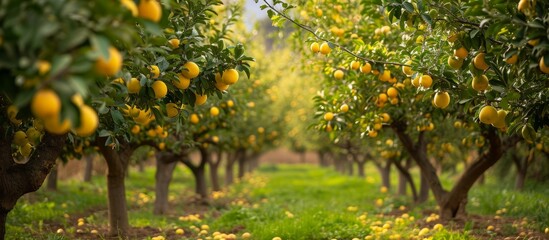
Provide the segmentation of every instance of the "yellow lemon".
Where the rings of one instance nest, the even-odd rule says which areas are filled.
[[[479,114],[479,120],[483,123],[487,124],[491,124],[495,123],[498,118],[498,114],[496,109],[493,107],[489,105],[487,105],[482,108]]]
[[[140,0],[140,2],[138,8],[138,16],[144,19],[150,20],[151,21],[156,22],[160,21],[162,14],[162,10],[161,6],[159,2],[155,0]]]
[[[325,112],[324,118],[326,121],[330,121],[334,118],[334,114],[331,112],[327,112],[326,114]]]
[[[194,78],[198,76],[200,72],[200,70],[197,64],[193,62],[188,62],[184,64],[183,68],[184,68],[181,73],[183,76],[189,79],[190,79]]]
[[[505,60],[506,63],[511,64],[516,64],[516,63],[518,60],[518,56],[519,55],[515,54],[510,57],[506,59]]]
[[[506,123],[505,119],[507,115],[507,111],[503,110],[498,110],[497,113],[497,120],[491,125],[497,128],[504,128],[506,127]]]
[[[326,55],[330,53],[331,51],[331,49],[327,42],[325,42],[320,45],[320,53],[324,55]]]
[[[450,101],[450,97],[448,93],[449,92],[442,91],[441,92],[437,92],[434,97],[434,101],[433,101],[435,106],[442,109],[446,108],[449,105]]]
[[[134,17],[136,17],[138,14],[138,10],[137,6],[133,0],[121,0],[121,4],[131,12]]]
[[[405,75],[410,76],[414,74],[415,73],[410,66],[402,66],[402,70]],[[412,63],[412,61],[410,60],[405,63],[407,65],[413,64]]]
[[[86,105],[82,105],[80,108],[80,125],[79,127],[75,129],[76,134],[82,137],[86,137],[91,135],[95,132],[97,128],[99,123],[99,119],[97,114],[95,110],[91,107]]]
[[[482,76],[474,76],[472,82],[472,88],[477,91],[479,92],[484,91],[488,88],[489,84],[489,80],[488,79],[485,75],[480,75]]]
[[[363,64],[360,70],[362,71],[360,72],[367,74],[371,72],[372,68],[370,63],[367,62]]]
[[[167,105],[166,103],[166,108],[167,116],[170,118],[177,116],[179,112],[179,108],[178,108],[177,104],[173,103],[168,103]]]
[[[190,122],[193,124],[197,124],[199,123],[199,119],[198,115],[193,113],[194,114],[191,114],[190,118]]]
[[[544,58],[543,56],[540,60],[539,67],[541,71],[547,74],[549,74],[549,67],[546,65],[545,64]]]
[[[480,70],[487,70],[489,66],[487,64],[485,61],[485,53],[480,53],[473,59],[473,63],[475,67],[476,68]]]
[[[131,78],[127,83],[126,85],[128,90],[128,93],[132,94],[136,94],[140,92],[141,86],[140,81],[136,78]]]
[[[174,81],[173,83],[177,88],[182,90],[187,89],[190,85],[190,79],[184,76],[182,75],[184,74],[178,74],[178,80]]]
[[[152,76],[152,78],[158,78],[160,75],[160,71],[159,67],[155,65],[151,65],[150,68]]]
[[[357,61],[353,61],[350,63],[350,67],[352,70],[356,70],[360,68],[360,63]]]
[[[313,42],[310,46],[311,51],[314,53],[318,53],[320,50],[320,46],[317,42]]]
[[[37,91],[33,97],[31,103],[31,110],[34,116],[38,118],[43,119],[54,117],[58,115],[61,109],[61,101],[57,94],[53,90],[47,89],[42,89]]]
[[[211,106],[210,111],[211,116],[215,116],[214,117],[219,115],[220,112],[218,108],[216,107],[212,107]]]
[[[123,62],[122,56],[119,51],[115,48],[111,46],[108,50],[109,55],[107,60],[101,56],[100,55],[96,61],[95,66],[96,71],[100,74],[110,76],[116,75],[120,70],[122,66],[122,60]]]
[[[421,86],[425,88],[429,88],[432,85],[433,81],[431,77],[432,76],[426,75],[422,75],[420,78],[419,82]]]
[[[178,39],[173,38],[175,39],[171,39],[168,41],[171,47],[172,48],[174,49],[179,47],[180,43],[180,40]]]
[[[344,77],[344,73],[343,71],[338,69],[339,70],[336,70],[333,74],[334,78],[335,78],[339,80],[343,78]]]
[[[224,84],[229,85],[235,84],[238,80],[239,78],[239,74],[237,70],[235,69],[228,69],[223,72],[221,80]]]
[[[454,56],[449,56],[448,59],[448,65],[452,68],[456,70],[460,69],[462,67],[464,60],[461,58],[457,58]]]
[[[342,106],[341,104],[340,111],[346,113],[344,112],[348,112],[349,108],[350,107],[346,104],[343,104]]]
[[[396,88],[392,87],[391,86],[388,90],[387,88],[387,96],[391,98],[396,98],[398,95],[398,90]]]
[[[66,133],[70,131],[71,126],[71,122],[67,119],[65,119],[62,121],[60,121],[59,116],[53,116],[48,118],[44,119],[44,126],[45,130],[51,133],[61,135]]]
[[[204,95],[195,94],[196,98],[195,103],[195,105],[203,105],[207,100],[207,98],[208,96],[204,94]]]
[[[455,50],[454,51],[454,56],[458,57],[456,58],[464,59],[466,58],[469,52],[463,47],[460,48]]]
[[[166,96],[168,91],[166,84],[163,81],[157,80],[150,86],[153,88],[155,95],[156,98],[162,98]]]

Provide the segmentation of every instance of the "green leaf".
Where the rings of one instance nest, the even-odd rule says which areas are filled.
[[[101,35],[92,35],[90,39],[91,44],[93,49],[99,52],[101,58],[105,59],[109,59],[109,51],[110,43],[109,39]]]
[[[61,55],[57,56],[53,59],[52,66],[50,74],[50,76],[55,76],[59,75],[61,71],[66,71],[69,66],[72,60],[72,57],[69,55]]]
[[[415,9],[414,10],[414,6],[410,3],[408,2],[403,2],[402,5],[405,9],[408,12],[413,13]]]
[[[426,13],[422,13],[421,16],[424,21],[431,26],[433,25],[431,17]]]

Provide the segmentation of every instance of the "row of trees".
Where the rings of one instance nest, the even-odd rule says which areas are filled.
[[[313,127],[321,132],[360,165],[367,159],[381,159],[375,161],[381,170],[393,164],[400,170],[403,179],[412,179],[406,169],[411,166],[410,159],[420,168],[423,185],[429,187],[440,209],[442,218],[453,218],[464,212],[468,193],[475,182],[509,150],[521,142],[523,148],[537,149],[546,155],[549,151],[547,129],[547,105],[549,50],[547,3],[538,1],[520,1],[519,5],[506,1],[491,1],[489,5],[482,1],[457,2],[453,1],[348,1],[342,0],[277,2],[262,1],[274,25],[282,27],[287,20],[299,28],[295,36],[297,49],[309,53],[306,63],[321,67],[324,75],[322,90],[315,99],[317,121]],[[463,161],[466,167],[450,190],[443,188],[439,177],[442,170],[455,170],[455,165]],[[429,191],[423,190],[413,198],[423,202]],[[546,162],[540,162],[546,168]]]
[[[238,178],[256,165],[260,153],[277,144],[283,129],[269,108],[276,99],[273,83],[276,78],[268,75],[267,59],[259,59],[265,66],[255,71],[254,79],[250,78],[252,59],[241,44],[249,35],[233,33],[234,29],[244,31],[243,23],[238,21],[241,9],[238,4],[224,6],[221,1],[149,0],[124,0],[107,2],[81,1],[46,1],[32,2],[4,1],[0,13],[0,70],[1,74],[0,117],[0,236],[4,239],[6,217],[21,195],[38,190],[59,157],[65,161],[81,158],[97,152],[105,159],[108,167],[107,178],[110,235],[127,236],[129,229],[125,190],[125,177],[130,157],[141,147],[154,148],[157,162],[155,214],[163,214],[167,211],[168,188],[175,164],[181,162],[189,167],[196,180],[196,192],[205,203],[209,195],[206,185],[205,166],[209,165],[213,191],[221,188],[217,171],[222,159],[226,159],[226,184],[232,183],[234,162],[239,162]],[[199,152],[200,159],[190,159],[191,152]]]

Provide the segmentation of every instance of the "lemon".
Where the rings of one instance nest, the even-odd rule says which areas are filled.
[[[488,88],[489,84],[489,81],[486,75],[481,75],[479,76],[474,76],[472,82],[472,88],[477,91],[479,92],[484,91]]]
[[[131,132],[135,135],[137,135],[140,131],[141,129],[139,125],[135,125],[131,128]]]
[[[156,137],[157,135],[156,131],[153,129],[149,129],[146,134],[148,134],[146,135],[152,138]]]
[[[133,0],[121,0],[121,4],[131,12],[134,17],[136,17],[138,14],[138,10],[137,6]]]
[[[235,84],[238,80],[239,78],[239,74],[237,70],[233,69],[228,69],[223,72],[221,80],[224,84],[229,85]]]
[[[160,70],[158,66],[156,65],[152,65],[151,64],[150,69],[152,76],[152,78],[158,78],[160,75]]]
[[[172,118],[178,115],[179,113],[179,109],[177,105],[178,104],[172,103],[167,103],[166,106],[167,117]]]
[[[17,107],[14,105],[10,105],[7,109],[7,114],[10,121],[11,122],[16,125],[19,125],[23,122],[19,119],[17,119],[17,115],[19,111]]]
[[[184,77],[190,79],[194,78],[198,76],[200,72],[200,70],[197,64],[193,62],[188,62],[183,65],[183,69],[184,68],[181,73]]]
[[[520,0],[517,7],[519,11],[525,14],[527,14],[530,10],[530,5],[529,0]]]
[[[380,93],[378,98],[380,102],[384,103],[387,102],[388,98],[387,94],[383,93]]]
[[[310,46],[311,51],[314,53],[318,53],[320,50],[320,46],[317,42],[313,42]]]
[[[333,74],[334,78],[339,79],[337,80],[343,79],[344,75],[344,72],[343,71],[338,69],[339,70],[336,70]]]
[[[199,119],[198,115],[193,113],[194,114],[191,114],[190,118],[190,122],[193,124],[197,124],[199,123]]]
[[[151,86],[153,89],[155,96],[155,98],[162,98],[166,96],[168,91],[166,84],[163,81],[157,80]]]
[[[487,64],[485,61],[485,53],[480,53],[473,59],[473,63],[475,67],[476,68],[480,70],[487,70],[489,66]]]
[[[166,146],[167,145],[163,142],[162,142],[158,144],[158,148],[161,150],[164,150]]]
[[[228,100],[227,102],[227,106],[229,107],[233,107],[234,106],[234,102],[232,100]]]
[[[343,104],[342,106],[341,104],[340,111],[344,113],[348,112],[349,108],[350,107],[346,104]]]
[[[391,74],[390,70],[386,69],[385,69],[381,75],[379,77],[380,80],[386,82],[390,81],[391,79]]]
[[[325,42],[320,45],[320,53],[324,55],[326,55],[330,53],[331,51],[331,49],[327,42]]]
[[[420,85],[420,77],[418,74],[411,82],[414,87],[419,87]]]
[[[144,19],[151,20],[149,21],[157,22],[161,19],[162,13],[162,9],[160,3],[155,0],[140,0],[140,2],[138,8],[138,16]]]
[[[37,91],[33,97],[31,103],[31,110],[34,115],[38,118],[44,119],[53,117],[58,115],[61,109],[61,101],[57,94],[53,90],[47,89],[42,89]]]
[[[368,136],[373,138],[377,137],[378,133],[378,132],[373,130],[368,132]]]
[[[187,89],[190,85],[190,79],[184,76],[182,75],[184,74],[178,74],[178,80],[174,81],[173,83],[177,88],[182,90]]]
[[[26,157],[30,156],[30,155],[32,151],[32,145],[30,143],[26,143],[26,144],[20,147],[19,151],[20,151],[22,156]]]
[[[218,108],[216,107],[212,107],[211,106],[210,111],[211,116],[215,116],[214,117],[219,115],[220,112]]]
[[[44,75],[50,71],[51,67],[51,63],[47,61],[43,60],[39,60],[36,65],[38,69],[38,71],[40,75]]]
[[[86,105],[84,105],[80,107],[80,125],[79,127],[75,129],[76,134],[82,137],[86,137],[91,135],[95,132],[97,128],[99,123],[99,119],[97,114],[95,110],[91,107]]]
[[[367,74],[371,72],[372,68],[370,63],[367,62],[363,64],[360,70],[362,71],[360,72]]]
[[[426,75],[422,75],[419,80],[420,85],[425,88],[429,88],[432,85],[433,81],[431,77],[432,76]]]
[[[497,113],[497,120],[491,125],[497,128],[504,128],[506,127],[506,123],[505,119],[507,115],[507,111],[503,110],[498,110]]]
[[[458,57],[456,58],[464,59],[466,58],[469,52],[463,47],[460,48],[455,50],[454,51],[454,56]]]
[[[414,74],[415,73],[410,66],[402,66],[402,70],[405,75],[410,76]],[[410,60],[405,63],[407,65],[413,64],[412,63],[412,61]]]
[[[519,55],[515,54],[510,57],[506,59],[505,60],[506,63],[511,64],[516,64],[516,63],[518,60],[518,56]]]
[[[334,114],[331,112],[327,112],[326,114],[325,112],[324,118],[326,121],[330,121],[334,118]]]
[[[448,92],[443,91],[441,92],[437,92],[434,97],[434,101],[433,101],[435,106],[442,109],[446,108],[449,105],[450,101],[450,97],[448,93]]]
[[[41,134],[36,128],[32,127],[31,126],[28,130],[27,128],[26,134],[29,141],[34,144],[38,144],[40,141]]]
[[[461,58],[457,58],[454,56],[449,56],[448,59],[448,65],[452,68],[456,70],[460,69],[462,67],[464,60]]]
[[[136,78],[131,78],[128,82],[126,86],[127,86],[128,92],[132,94],[136,94],[140,92],[141,86],[140,81]]]
[[[175,39],[171,39],[168,41],[171,47],[172,48],[174,49],[179,47],[180,43],[180,40],[178,39],[173,38]]]
[[[387,96],[391,98],[396,98],[398,95],[398,90],[396,88],[392,87],[391,86],[388,90],[387,88]]]
[[[13,143],[19,146],[23,146],[25,144],[29,142],[27,136],[27,135],[24,131],[18,130],[20,131],[15,132],[13,138]]]
[[[350,68],[353,70],[358,70],[360,67],[360,63],[357,61],[352,61],[350,64]]]
[[[196,98],[195,103],[195,105],[203,105],[207,100],[207,98],[208,96],[204,94],[204,95],[195,94]]]
[[[544,58],[543,56],[540,60],[539,67],[541,71],[547,74],[549,74],[549,67],[546,65],[545,64]]]
[[[63,119],[61,122],[58,115],[47,118],[45,119],[44,120],[44,126],[45,130],[49,132],[54,134],[61,135],[66,133],[70,131],[71,126],[71,122],[67,119]]]
[[[533,47],[537,46],[539,44],[540,40],[539,38],[535,39],[531,39],[527,41],[529,42],[526,42]]]
[[[482,108],[479,114],[479,120],[483,123],[487,124],[491,124],[495,123],[498,117],[498,115],[497,110],[493,107],[489,105],[487,105]]]
[[[223,83],[224,82],[219,81],[218,83],[217,81],[215,85],[218,90],[223,91],[227,90],[229,87],[230,86]]]
[[[382,122],[388,123],[391,119],[390,115],[387,113],[383,113],[381,114],[382,120]]]
[[[95,66],[96,71],[100,74],[110,76],[116,75],[120,70],[122,66],[123,59],[121,54],[120,53],[117,49],[113,47],[109,47],[108,52],[109,54],[108,59],[105,59],[101,56],[100,55],[96,61]]]

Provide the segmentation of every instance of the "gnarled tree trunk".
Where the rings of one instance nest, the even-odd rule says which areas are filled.
[[[478,160],[473,163],[465,171],[449,193],[444,190],[433,165],[429,161],[427,156],[425,136],[423,131],[419,132],[418,140],[415,144],[406,132],[406,123],[395,121],[391,126],[407,151],[421,169],[421,174],[427,182],[431,190],[440,209],[440,216],[445,219],[453,218],[465,212],[465,205],[467,201],[467,195],[470,189],[479,177],[499,160],[505,150],[515,145],[518,140],[516,136],[509,138],[504,145],[497,133],[495,128],[489,127],[483,130],[482,134],[490,145],[489,150],[480,155]]]
[[[174,170],[177,162],[180,158],[180,157],[172,153],[166,152],[158,152],[156,155],[155,194],[155,201],[154,205],[153,214],[160,215],[167,213],[169,205],[168,199],[169,193],[169,186],[172,179]]]
[[[406,195],[407,190],[406,185],[407,182],[410,186],[410,187],[412,194],[412,198],[415,202],[419,202],[416,187],[411,174],[410,175],[409,169],[411,166],[411,159],[407,157],[406,161],[406,165],[404,167],[401,163],[401,162],[394,159],[393,160],[394,165],[396,166],[399,172],[399,190],[398,188],[399,195]]]
[[[93,161],[94,157],[91,155],[86,155],[85,157],[84,155],[85,163],[84,180],[84,182],[91,182],[92,177],[93,173]]]
[[[107,176],[109,225],[110,235],[124,238],[127,234],[130,227],[128,219],[127,206],[125,187],[125,183],[126,171],[129,159],[135,149],[127,141],[120,139],[119,142],[119,149],[114,149],[109,146],[105,146],[106,138],[99,138],[96,145],[98,146],[101,153],[104,157],[107,163],[108,169]]]
[[[66,135],[54,135],[45,133],[40,143],[38,144],[27,162],[23,164],[16,163],[11,154],[11,139],[13,139],[13,135],[7,134],[0,138],[0,239],[3,240],[6,234],[5,229],[7,214],[12,210],[19,198],[25,194],[38,190],[53,167],[62,150],[65,143]],[[0,133],[5,134],[6,130],[0,126]],[[2,103],[2,98],[0,95],[0,106]],[[2,105],[0,109],[3,110]]]
[[[392,161],[390,160],[388,160],[383,163],[379,163],[375,162],[375,165],[380,173],[381,178],[382,182],[382,186],[387,187],[385,188],[389,189],[391,188],[390,179],[390,171],[392,163]]]
[[[208,162],[209,166],[210,178],[213,192],[214,191],[219,191],[221,190],[221,186],[219,180],[219,166],[222,160],[223,151],[219,150],[218,149],[217,155],[215,159],[210,157],[209,159],[210,161]]]
[[[234,181],[234,163],[236,162],[237,156],[238,154],[235,152],[231,153],[228,153],[227,155],[227,159],[225,167],[225,185],[227,186],[231,185]]]
[[[182,161],[192,172],[195,179],[195,190],[196,194],[200,197],[200,201],[203,203],[207,203],[208,199],[208,194],[206,181],[205,170],[206,165],[209,160],[210,156],[209,152],[203,147],[199,147],[200,156],[200,160],[198,165],[194,165],[190,159],[186,157],[183,158]]]
[[[527,156],[521,159],[514,151],[512,155],[513,162],[514,162],[517,169],[517,174],[515,182],[515,188],[520,191],[524,190],[525,179],[526,181],[527,171],[529,166],[529,162],[533,161],[535,150],[534,148],[530,148],[530,149]]]
[[[240,149],[236,152],[238,152],[238,157],[237,162],[238,160],[238,178],[241,179],[244,177],[246,171],[247,157],[248,157],[245,149]]]
[[[50,172],[50,173],[47,178],[47,184],[46,186],[48,191],[57,191],[58,175],[58,171],[59,165],[60,164],[56,163]]]

